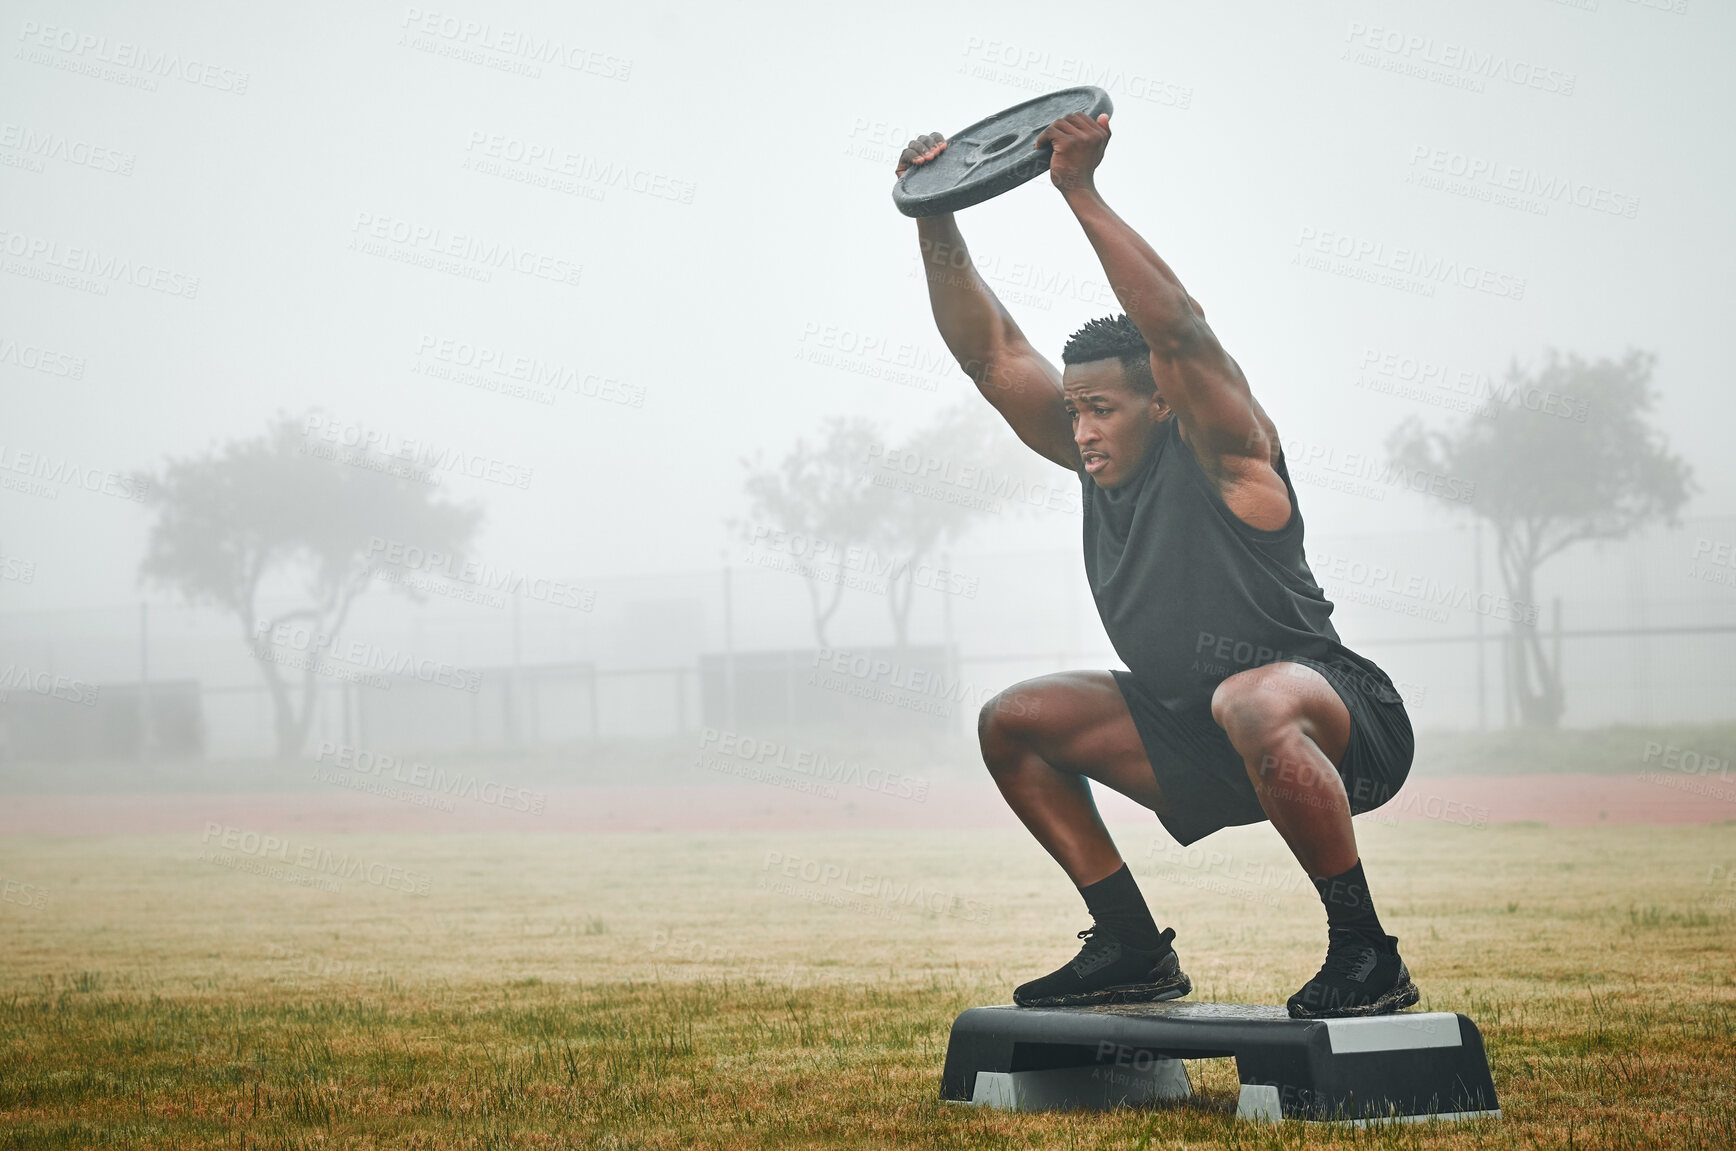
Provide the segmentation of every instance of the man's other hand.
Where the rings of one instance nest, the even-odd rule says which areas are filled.
[[[1100,114],[1095,120],[1084,113],[1074,113],[1053,122],[1035,141],[1034,148],[1041,148],[1046,142],[1054,148],[1050,172],[1053,185],[1063,191],[1092,187],[1094,172],[1101,162],[1111,135],[1108,114]]]
[[[899,157],[895,175],[901,178],[910,167],[928,163],[941,153],[948,145],[943,135],[937,132],[920,136],[910,141]]]

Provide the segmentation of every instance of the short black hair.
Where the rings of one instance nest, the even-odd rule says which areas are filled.
[[[1144,338],[1126,314],[1090,320],[1070,337],[1062,352],[1062,364],[1078,364],[1114,358],[1121,361],[1129,383],[1135,390],[1145,393],[1155,392],[1156,386],[1150,370],[1150,349]]]

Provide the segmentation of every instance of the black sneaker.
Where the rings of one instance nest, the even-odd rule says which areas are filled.
[[[1130,947],[1108,930],[1096,926],[1076,933],[1086,941],[1078,956],[1057,971],[1016,988],[1013,1001],[1020,1006],[1078,1006],[1096,1004],[1164,1001],[1190,993],[1192,981],[1179,969],[1179,960],[1171,945],[1175,932],[1168,928],[1161,933],[1159,947],[1149,950]]]
[[[1416,1004],[1421,996],[1397,950],[1397,938],[1387,935],[1367,935],[1340,929],[1329,931],[1329,949],[1322,970],[1286,1002],[1290,1017],[1302,1019],[1358,1017],[1391,1014]]]

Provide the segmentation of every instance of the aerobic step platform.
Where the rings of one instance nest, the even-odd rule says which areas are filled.
[[[1185,1097],[1191,1092],[1181,1059],[1235,1057],[1241,1086],[1237,1116],[1250,1119],[1348,1122],[1499,1117],[1500,1112],[1480,1033],[1468,1017],[1447,1013],[1401,1014],[1362,1019],[1294,1020],[1279,1006],[1168,1002],[1067,1008],[978,1007],[964,1011],[953,1023],[943,1074],[942,1099],[1016,1110],[1095,1109]]]

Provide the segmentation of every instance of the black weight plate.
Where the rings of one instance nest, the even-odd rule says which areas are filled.
[[[910,217],[924,217],[952,212],[984,201],[1025,183],[1050,168],[1052,148],[1033,149],[1034,140],[1054,121],[1080,111],[1093,117],[1114,111],[1108,92],[1092,85],[1054,91],[1022,103],[973,124],[947,137],[948,146],[931,162],[910,168],[893,187],[893,199],[899,211]]]

